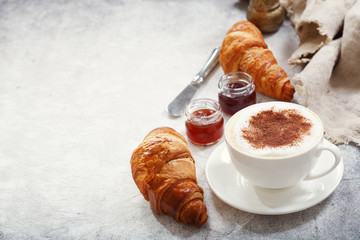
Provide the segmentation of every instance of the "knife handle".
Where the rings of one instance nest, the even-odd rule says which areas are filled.
[[[221,47],[216,47],[218,48],[215,48],[207,61],[203,67],[197,75],[196,74],[194,78],[191,83],[191,84],[195,86],[199,86],[203,84],[204,80],[211,71],[217,64],[218,63],[218,59],[220,48]]]

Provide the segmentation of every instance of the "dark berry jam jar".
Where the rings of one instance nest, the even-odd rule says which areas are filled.
[[[244,72],[232,72],[224,75],[220,79],[218,85],[218,96],[220,105],[223,112],[232,115],[238,111],[248,106],[256,103],[256,97],[255,86],[252,77],[248,74]]]
[[[197,145],[207,145],[214,144],[222,138],[224,131],[224,121],[222,112],[220,106],[218,102],[211,99],[203,98],[192,101],[188,104],[185,110],[185,119],[186,133],[188,137],[191,142]]]

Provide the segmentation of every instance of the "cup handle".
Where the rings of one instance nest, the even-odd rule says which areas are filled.
[[[334,162],[332,166],[328,169],[318,174],[312,174],[310,173],[303,179],[304,181],[311,180],[322,177],[322,176],[326,175],[332,171],[337,167],[341,160],[341,153],[338,147],[331,143],[327,141],[324,141],[317,147],[316,152],[316,157],[319,157],[321,152],[322,151],[327,150],[331,152],[334,156],[335,161]]]

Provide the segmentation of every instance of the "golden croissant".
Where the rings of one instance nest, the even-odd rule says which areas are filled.
[[[208,217],[206,205],[204,204],[203,189],[197,185],[195,166],[195,162],[188,148],[186,141],[183,136],[171,128],[163,127],[152,130],[143,141],[134,151],[130,161],[133,179],[144,197],[150,204],[153,211],[158,214],[165,214],[169,215],[178,221],[193,225],[201,226],[206,222]]]
[[[294,86],[290,82],[285,71],[278,65],[276,60],[272,53],[268,48],[259,29],[255,25],[248,21],[242,21],[233,25],[233,26],[227,33],[223,41],[219,56],[219,61],[225,73],[240,71],[245,72],[252,76],[257,91],[264,94],[277,99],[286,101],[290,101],[293,97],[295,90]]]

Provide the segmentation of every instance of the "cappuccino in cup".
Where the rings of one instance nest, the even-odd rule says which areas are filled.
[[[243,176],[255,185],[268,188],[280,188],[292,186],[304,179],[312,179],[320,177],[330,172],[337,166],[341,159],[339,149],[334,145],[323,142],[323,125],[319,117],[314,113],[308,109],[300,105],[286,102],[268,102],[253,105],[241,110],[231,117],[228,122],[225,129],[225,138],[230,157],[235,167],[239,172]],[[327,150],[333,153],[334,157],[334,163],[331,168],[315,176],[310,173],[316,163],[319,155],[322,150]]]
[[[323,130],[321,121],[316,115],[300,106],[293,104],[290,109],[288,104],[257,104],[253,107],[245,110],[237,117],[236,121],[231,121],[228,128],[229,132],[229,140],[234,147],[247,154],[260,156],[266,158],[272,158],[287,157],[298,154],[310,148],[322,138]]]

